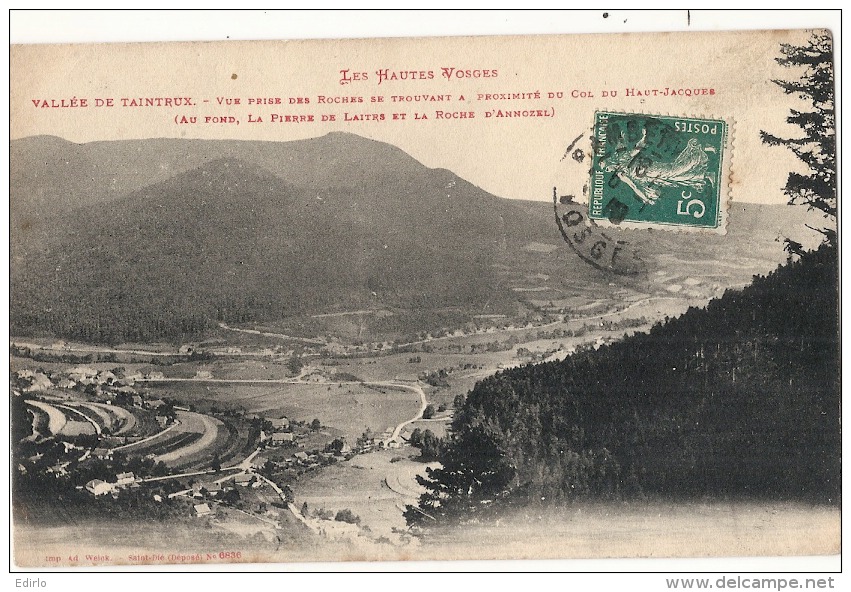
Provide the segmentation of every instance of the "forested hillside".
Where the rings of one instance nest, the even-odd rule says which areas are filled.
[[[405,513],[411,523],[452,518],[464,519],[497,511],[506,504],[580,497],[700,496],[789,498],[837,503],[840,492],[840,418],[837,248],[827,244],[741,289],[729,292],[703,309],[691,309],[681,317],[656,325],[650,332],[555,362],[507,370],[476,384],[453,421],[454,435],[441,454],[442,469],[431,471],[419,507]]]
[[[14,178],[10,325],[14,335],[58,336],[89,342],[183,340],[203,334],[220,322],[262,322],[336,307],[343,310],[382,306],[414,310],[467,306],[477,309],[512,305],[519,297],[499,282],[494,270],[510,250],[554,231],[551,219],[532,216],[505,199],[497,198],[445,170],[427,168],[399,149],[350,134],[330,134],[320,138],[287,143],[159,140],[148,145],[137,142],[113,142],[112,153],[101,143],[77,145],[51,138],[29,138],[13,143]],[[67,166],[46,166],[38,151],[57,160],[62,153],[80,165],[77,174]],[[114,177],[123,190],[141,186],[123,196],[110,189]],[[178,170],[195,166],[161,180],[162,172]],[[105,159],[100,168],[84,164]]]

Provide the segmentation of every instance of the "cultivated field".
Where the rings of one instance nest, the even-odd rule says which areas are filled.
[[[39,401],[31,400],[27,400],[27,404],[47,416],[47,430],[52,434],[60,434],[67,421],[64,413],[52,405]]]
[[[184,464],[189,460],[196,457],[200,460],[208,457],[212,458],[220,429],[224,431],[224,424],[216,418],[196,413],[184,411],[177,411],[177,417],[181,423],[180,427],[184,433],[199,434],[199,438],[192,438],[192,441],[171,450],[164,450],[154,459],[170,465]]]
[[[419,396],[410,391],[391,387],[354,384],[277,384],[168,383],[168,395],[187,403],[213,405],[221,407],[240,408],[251,414],[256,414],[271,418],[285,416],[293,419],[310,422],[316,417],[323,425],[334,427],[353,441],[368,429],[378,433],[413,417],[420,408]],[[159,385],[151,390],[160,390]]]
[[[227,431],[221,421],[215,418],[197,413],[185,411],[177,411],[178,424],[172,425],[153,436],[134,443],[116,448],[125,454],[145,456],[151,454],[157,462],[161,461],[170,466],[175,467],[207,462],[212,458],[217,449],[227,441]]]
[[[348,509],[361,518],[361,524],[370,528],[375,536],[394,537],[393,528],[406,528],[403,513],[406,504],[413,504],[417,499],[422,490],[415,480],[416,473],[423,473],[428,465],[409,459],[418,455],[418,451],[408,448],[398,450],[388,450],[360,455],[350,460],[333,465],[303,478],[293,485],[297,505],[307,502],[309,509],[323,508],[336,512],[343,509]]]
[[[121,407],[99,403],[79,403],[80,406],[90,409],[103,419],[105,423],[105,427],[109,427],[113,434],[118,435],[125,435],[131,433],[136,427],[138,423],[134,414]]]

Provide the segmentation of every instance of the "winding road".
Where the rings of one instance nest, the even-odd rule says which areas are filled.
[[[384,442],[385,446],[391,442],[398,441],[402,430],[408,425],[421,419],[428,404],[425,392],[419,385],[408,385],[390,382],[383,383],[367,383],[370,384],[379,384],[387,386],[391,386],[397,388],[401,388],[415,392],[420,396],[421,406],[417,414],[412,418],[397,425],[391,436]]]

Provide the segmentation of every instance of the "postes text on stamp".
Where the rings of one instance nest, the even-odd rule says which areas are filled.
[[[728,131],[727,121],[717,119],[705,119],[608,112],[597,112],[595,116],[592,165],[590,184],[589,218],[597,220],[607,220],[613,224],[632,223],[700,229],[719,229],[723,223],[724,204],[722,186],[724,179],[723,169]]]

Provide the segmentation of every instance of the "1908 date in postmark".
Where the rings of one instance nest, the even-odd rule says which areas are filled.
[[[725,120],[659,116],[625,113],[597,112],[595,116],[592,166],[590,184],[589,218],[597,220],[607,220],[613,224],[632,223],[679,227],[686,229],[715,229],[723,232],[725,201],[723,191],[728,125]]]

